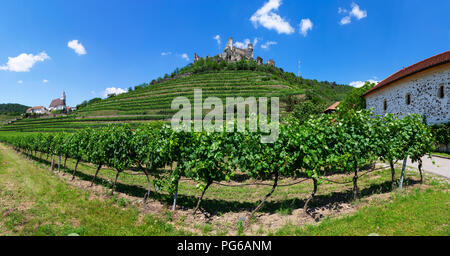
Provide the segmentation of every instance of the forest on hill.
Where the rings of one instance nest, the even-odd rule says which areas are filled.
[[[11,103],[6,103],[8,104],[0,104],[0,114],[9,115],[19,115],[26,112],[26,111],[29,107],[24,105]]]

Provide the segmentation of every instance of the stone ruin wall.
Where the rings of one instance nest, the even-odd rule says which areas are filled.
[[[253,60],[254,59],[253,46],[250,42],[247,47],[248,48],[242,49],[234,46],[233,43],[233,39],[230,37],[228,40],[227,44],[223,52],[216,56],[212,57],[213,58],[220,62],[220,61],[235,62],[245,59]],[[198,53],[194,53],[194,63],[204,58],[201,57],[196,54]],[[263,65],[263,60],[261,57],[257,56],[256,61],[258,65]],[[275,66],[275,62],[273,60],[269,60],[268,62],[267,60],[267,65]]]
[[[387,87],[374,92],[366,97],[367,110],[373,107],[374,115],[383,115],[387,113],[397,113],[401,116],[411,113],[415,113],[420,114],[425,117],[428,125],[447,123],[450,122],[450,62],[415,74],[395,82]],[[439,87],[444,84],[444,98],[438,97]],[[410,101],[410,106],[406,104],[407,93],[411,95]],[[384,100],[387,100],[387,111],[384,110]]]

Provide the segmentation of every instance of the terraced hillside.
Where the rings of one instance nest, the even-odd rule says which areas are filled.
[[[227,71],[225,72],[211,72],[203,74],[198,74],[183,78],[175,79],[158,84],[150,86],[142,90],[134,91],[107,99],[103,101],[89,106],[80,110],[76,115],[83,116],[99,116],[122,115],[148,115],[159,120],[169,119],[177,110],[170,110],[172,100],[179,96],[183,96],[193,100],[193,95],[194,89],[202,89],[203,98],[211,96],[219,97],[223,100],[228,96],[239,96],[246,97],[253,96],[258,97],[263,96],[270,97],[304,93],[304,91],[294,90],[284,81],[273,78],[269,74],[261,72],[237,71]]]
[[[225,97],[247,97],[251,96],[258,97],[280,97],[280,106],[282,113],[286,113],[292,98],[303,99],[310,95],[314,97],[319,97],[328,104],[337,100],[341,100],[351,87],[338,85],[334,86],[323,84],[316,86],[309,85],[307,80],[301,84],[294,84],[281,77],[268,72],[243,70],[223,70],[197,74],[173,79],[141,88],[91,104],[68,116],[52,118],[25,119],[17,121],[12,124],[0,127],[0,131],[45,131],[50,132],[63,130],[68,131],[86,127],[99,127],[112,122],[126,122],[136,125],[142,122],[159,120],[166,121],[170,119],[177,110],[171,110],[171,104],[173,99],[179,96],[185,96],[193,102],[194,94],[194,89],[202,89],[203,100],[211,96],[220,98],[225,102]]]

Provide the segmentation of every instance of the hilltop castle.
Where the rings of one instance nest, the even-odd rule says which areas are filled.
[[[224,50],[224,52],[214,57],[215,58],[216,58],[218,62],[223,61],[231,62],[235,62],[239,61],[243,59],[249,60],[253,60],[254,59],[253,50],[253,44],[249,43],[246,49],[239,48],[234,46],[233,43],[233,39],[230,37]],[[258,56],[256,60],[256,61],[258,65],[262,65],[263,64],[263,60],[262,58]],[[194,63],[204,58],[199,57],[195,52],[194,54]],[[275,62],[273,60],[269,60],[268,62],[267,60],[267,65],[275,66]]]

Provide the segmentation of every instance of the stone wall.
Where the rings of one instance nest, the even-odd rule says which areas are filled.
[[[420,114],[426,118],[427,124],[431,125],[436,124],[446,123],[450,122],[450,62],[415,74],[395,82],[366,96],[367,109],[373,108],[375,115],[383,115],[387,113],[397,113],[401,116],[411,113],[416,113]],[[444,87],[444,98],[439,98],[439,89],[442,84]],[[407,106],[407,95],[410,94],[410,104]],[[387,111],[384,110],[384,103],[385,99],[387,104]]]
[[[450,145],[447,145],[441,144],[437,146],[435,151],[440,152],[446,153],[450,153]]]

